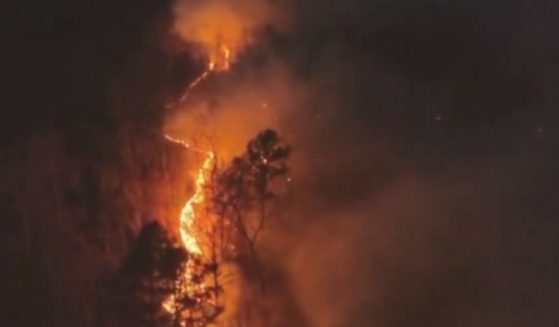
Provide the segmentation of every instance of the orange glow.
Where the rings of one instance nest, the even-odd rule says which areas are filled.
[[[229,69],[231,65],[231,50],[225,44],[220,44],[217,49],[209,54],[209,61],[208,70],[211,71],[215,70],[220,71],[224,71]]]
[[[176,17],[175,26],[175,30],[182,38],[191,42],[199,46],[204,56],[214,63],[217,70],[227,69],[234,53],[234,50],[246,46],[249,38],[248,29],[255,24],[250,21],[262,16],[257,14],[262,10],[255,8],[250,9],[251,13],[245,12],[239,8],[234,4],[227,1],[205,1],[197,3],[182,1],[178,1],[175,10]]]

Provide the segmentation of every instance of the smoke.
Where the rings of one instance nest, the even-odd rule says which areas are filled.
[[[274,25],[264,32],[244,34],[269,23],[265,5],[251,7],[264,14],[243,18],[248,11],[213,1],[200,8],[201,18],[187,17],[199,11],[179,2],[185,8],[176,25],[183,38],[211,50],[222,41],[243,49],[231,70],[211,77],[176,110],[167,114],[165,129],[175,136],[201,139],[225,160],[242,151],[245,141],[264,128],[276,128],[294,148],[291,174],[293,195],[287,213],[289,224],[268,232],[260,246],[283,291],[276,290],[278,309],[296,313],[296,319],[283,325],[327,327],[350,326],[433,326],[554,325],[556,319],[551,310],[558,300],[551,281],[558,268],[551,258],[559,240],[548,231],[558,228],[551,218],[558,209],[545,201],[555,194],[545,176],[552,166],[542,161],[557,161],[548,148],[550,143],[534,136],[534,127],[538,124],[533,115],[519,108],[537,105],[531,97],[531,80],[516,72],[513,65],[501,59],[510,51],[492,32],[487,21],[470,8],[457,5],[451,10],[434,2],[421,7],[403,1],[396,4],[363,1],[335,2],[306,1],[291,5],[293,23],[289,30]],[[235,26],[229,34],[195,32],[213,14],[229,18],[219,21]],[[205,31],[220,31],[219,24]]]
[[[237,1],[215,0],[206,1],[194,0],[178,0],[174,7],[175,20],[174,25],[174,30],[181,38],[198,46],[202,56],[212,59],[216,58],[223,45],[235,54],[253,42],[253,34],[257,28],[267,25],[280,23],[283,19],[279,14],[277,8],[272,7],[272,2],[264,0],[245,0]]]
[[[243,151],[247,141],[264,128],[280,128],[286,115],[290,110],[293,98],[297,96],[293,81],[284,70],[274,69],[270,71],[253,71],[246,74],[233,71],[225,73],[221,76],[215,76],[199,87],[192,93],[188,100],[167,116],[165,129],[169,134],[188,139],[194,139],[205,148],[213,148],[222,159],[227,160]]]
[[[550,35],[557,30],[557,1],[545,0],[536,5],[513,2],[496,5],[487,1],[329,0],[276,1],[258,0],[180,0],[171,5],[165,0],[80,1],[56,19],[66,0],[37,4],[12,1],[2,23],[8,49],[2,53],[7,88],[2,92],[6,116],[2,142],[12,144],[2,165],[2,194],[7,195],[0,205],[4,224],[2,247],[9,253],[2,279],[9,287],[4,296],[1,321],[21,325],[98,326],[96,303],[104,289],[101,281],[131,237],[125,224],[139,225],[145,218],[175,219],[169,208],[183,205],[188,177],[183,165],[192,157],[161,138],[159,122],[170,135],[194,140],[197,145],[215,149],[221,161],[241,152],[247,140],[264,128],[275,128],[294,148],[289,199],[278,225],[270,226],[259,247],[272,279],[268,301],[279,326],[345,327],[380,326],[558,326],[558,298],[557,171],[557,49]],[[152,38],[167,30],[167,10],[171,10],[172,32],[193,48],[198,60],[215,61],[223,45],[232,50],[235,63],[228,72],[215,72],[178,106],[164,111],[159,92],[166,86],[170,54],[156,46]],[[233,292],[242,302],[252,284]]]
[[[537,321],[541,325],[551,326],[556,321],[551,308],[557,301],[556,288],[548,289],[552,277],[557,268],[549,259],[558,239],[545,230],[556,228],[556,224],[544,218],[547,214],[533,212],[530,207],[539,202],[538,196],[526,195],[528,189],[547,184],[535,173],[537,165],[534,161],[511,157],[489,159],[472,167],[459,167],[456,163],[439,172],[406,172],[375,194],[356,192],[357,203],[343,209],[317,210],[330,207],[326,199],[315,203],[300,219],[310,219],[312,211],[320,222],[312,221],[303,239],[293,251],[289,266],[297,299],[313,326],[412,326],[490,326],[503,323],[515,326],[524,326]],[[521,162],[519,166],[502,168],[511,159]],[[525,301],[538,304],[525,306]]]

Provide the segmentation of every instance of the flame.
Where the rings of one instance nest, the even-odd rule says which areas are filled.
[[[193,254],[202,255],[202,249],[198,238],[195,231],[196,215],[196,211],[195,206],[203,203],[205,199],[204,194],[204,190],[210,174],[215,155],[212,151],[206,151],[207,156],[202,166],[196,174],[194,195],[186,202],[183,208],[179,219],[180,225],[180,233],[181,239],[186,249]],[[185,101],[191,90],[207,79],[210,74],[215,71],[225,71],[229,69],[231,65],[231,49],[224,44],[220,44],[216,51],[209,56],[206,70],[192,82],[188,86],[183,94],[178,101],[166,107],[173,107],[177,104]],[[175,138],[169,135],[165,135],[165,138],[172,142],[179,144],[186,148],[199,152],[204,152],[203,150],[193,147],[191,142],[189,142]]]
[[[198,240],[195,234],[194,229],[196,218],[196,213],[195,206],[204,202],[204,190],[211,168],[215,155],[212,151],[204,151],[193,146],[191,142],[178,139],[166,134],[165,138],[170,141],[181,145],[187,149],[208,154],[202,166],[196,175],[195,182],[195,190],[194,194],[186,203],[182,210],[180,217],[180,233],[182,241],[186,249],[191,253],[201,255],[202,251]],[[230,69],[231,51],[225,45],[221,45],[216,53],[210,57],[206,70],[192,82],[188,86],[183,94],[178,101],[167,106],[168,107],[173,107],[180,103],[185,101],[191,90],[207,79],[210,74],[215,71],[224,71]]]
[[[230,48],[223,44],[220,44],[215,51],[211,52],[209,56],[210,58],[208,66],[208,70],[211,71],[215,70],[220,71],[225,71],[230,69],[232,58],[232,52]]]
[[[206,154],[206,158],[201,167],[197,172],[195,178],[195,184],[194,193],[186,202],[181,212],[179,220],[179,231],[182,242],[185,248],[190,254],[203,255],[203,252],[200,243],[198,234],[196,230],[197,218],[196,206],[204,204],[205,198],[205,189],[208,182],[215,156],[215,154],[211,151],[204,151],[198,148],[192,146],[191,142],[174,138],[166,133],[165,138],[172,142],[180,145],[187,149]]]
[[[204,154],[208,152],[199,148],[195,147],[192,146],[192,142],[179,139],[173,137],[168,134],[165,134],[164,137],[171,142],[178,144],[189,150],[190,150]]]
[[[166,109],[172,108],[185,101],[192,89],[193,89],[209,77],[212,72],[217,71],[226,71],[230,69],[232,60],[232,53],[231,48],[223,44],[220,44],[215,51],[208,55],[208,62],[205,70],[195,79],[188,85],[184,92],[178,100],[165,106]]]
[[[169,312],[174,314],[175,311],[176,301],[175,297],[172,293],[170,296],[165,299],[162,303],[162,307],[163,307],[165,311]]]
[[[200,240],[199,230],[200,218],[197,212],[197,206],[203,205],[205,198],[205,189],[210,177],[212,166],[216,155],[211,151],[204,151],[193,146],[191,142],[175,138],[166,134],[165,138],[170,141],[180,145],[187,149],[207,154],[201,167],[196,173],[194,186],[194,193],[186,202],[181,212],[179,220],[179,232],[182,243],[185,248],[191,256],[203,256],[204,252]],[[187,294],[190,297],[195,297],[196,292],[203,291],[206,287],[205,282],[195,282],[193,278],[195,267],[193,266],[194,260],[188,259],[183,269],[182,274],[185,279],[185,283],[180,290],[183,294]],[[177,307],[175,295],[172,294],[162,302],[162,306],[165,311],[171,314],[176,314]]]
[[[180,233],[181,239],[186,249],[192,254],[202,255],[203,253],[198,237],[197,233],[195,229],[197,217],[195,206],[200,205],[205,201],[205,187],[208,181],[215,155],[213,152],[208,152],[201,169],[198,170],[195,180],[195,191],[193,195],[186,203],[182,210],[180,218]]]

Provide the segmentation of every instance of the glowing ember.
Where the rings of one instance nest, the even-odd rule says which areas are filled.
[[[165,310],[166,311],[170,313],[174,313],[175,311],[176,302],[175,297],[174,295],[170,295],[168,298],[163,301],[162,305]]]

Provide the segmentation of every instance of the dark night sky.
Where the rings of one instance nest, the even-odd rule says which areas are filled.
[[[556,26],[552,15],[558,10],[554,1],[541,1],[530,3],[524,1],[492,2],[482,1],[459,2],[437,1],[344,1],[308,1],[298,4],[298,13],[304,21],[302,32],[307,34],[324,32],[316,42],[328,42],[328,37],[347,39],[349,43],[363,47],[376,60],[413,74],[420,79],[444,83],[457,74],[477,75],[476,83],[489,83],[488,88],[497,83],[519,84],[502,91],[512,102],[511,108],[493,108],[496,114],[501,111],[518,113],[527,124],[534,126],[543,125],[553,115],[556,92],[552,86],[557,79],[556,57],[559,50],[552,40]],[[2,33],[6,45],[3,54],[4,75],[7,86],[4,91],[9,101],[8,107],[20,107],[10,113],[27,117],[26,110],[32,110],[31,116],[40,112],[44,116],[56,116],[57,106],[52,105],[40,106],[36,103],[23,106],[24,101],[37,101],[45,96],[55,97],[52,102],[72,94],[66,87],[73,86],[76,93],[92,92],[86,96],[98,98],[103,96],[101,88],[105,87],[118,70],[118,66],[130,52],[138,49],[138,35],[163,11],[165,4],[154,5],[146,1],[132,5],[128,1],[109,2],[99,0],[61,1],[9,2],[5,5]],[[50,84],[61,84],[59,92],[50,96]],[[82,112],[101,110],[94,105]],[[25,95],[30,91],[37,95],[31,100]],[[491,78],[500,78],[505,80],[493,82]],[[476,109],[468,109],[473,117]]]
[[[370,254],[385,248],[392,256],[378,254],[373,269],[357,263],[358,279],[380,278],[382,286],[366,283],[357,292],[366,300],[345,312],[340,326],[510,326],[558,326],[559,315],[553,311],[559,306],[559,229],[557,197],[559,129],[559,46],[557,42],[559,4],[556,0],[524,1],[473,0],[469,1],[307,0],[291,2],[296,32],[288,35],[267,35],[255,52],[273,53],[311,93],[305,103],[320,109],[326,118],[300,146],[302,152],[309,150],[321,160],[332,157],[332,147],[343,147],[343,159],[331,159],[332,165],[318,171],[321,177],[309,181],[313,205],[329,204],[335,212],[358,212],[355,227],[386,230],[386,244],[360,244],[368,234],[340,240]],[[110,130],[122,121],[151,121],[156,129],[163,115],[155,105],[138,106],[133,109],[116,109],[110,92],[113,85],[132,80],[131,95],[152,89],[154,94],[178,86],[169,71],[170,58],[145,36],[169,20],[170,1],[144,0],[19,1],[10,0],[1,6],[0,34],[2,49],[0,56],[2,120],[0,155],[15,152],[35,132],[54,130],[70,136],[85,125],[90,132]],[[400,218],[387,222],[363,217],[388,212]],[[337,226],[334,217],[324,224],[310,220],[320,226]],[[368,149],[377,146],[384,149],[380,154]],[[376,171],[368,172],[371,161]],[[324,82],[336,76],[336,83]]]
[[[557,93],[553,86],[558,77],[555,59],[559,50],[552,40],[556,26],[552,14],[558,10],[554,1],[540,1],[533,3],[522,1],[499,2],[495,1],[446,2],[442,1],[348,1],[342,2],[308,1],[300,3],[298,13],[304,21],[301,32],[320,37],[315,42],[328,42],[328,37],[345,39],[354,46],[367,47],[364,51],[380,62],[408,72],[420,79],[444,83],[458,74],[471,74],[473,83],[488,83],[486,90],[498,84],[515,84],[498,91],[512,103],[505,108],[483,108],[478,111],[508,112],[532,127],[550,124]],[[69,115],[62,107],[77,106],[80,98],[88,97],[97,101],[104,96],[105,88],[128,54],[139,49],[138,35],[161,13],[166,4],[153,5],[146,1],[132,5],[126,1],[111,2],[96,0],[78,1],[7,2],[1,35],[6,39],[3,54],[4,76],[6,83],[4,90],[9,106],[18,109],[10,111],[14,119],[10,125],[28,124],[28,116],[40,115],[62,120]],[[99,111],[101,106],[83,104],[81,115],[88,116],[87,111]],[[465,120],[477,115],[476,109],[469,109]],[[546,134],[553,133],[553,125],[546,129]],[[67,103],[53,104],[64,97]],[[32,92],[35,96],[29,97],[27,92]]]

